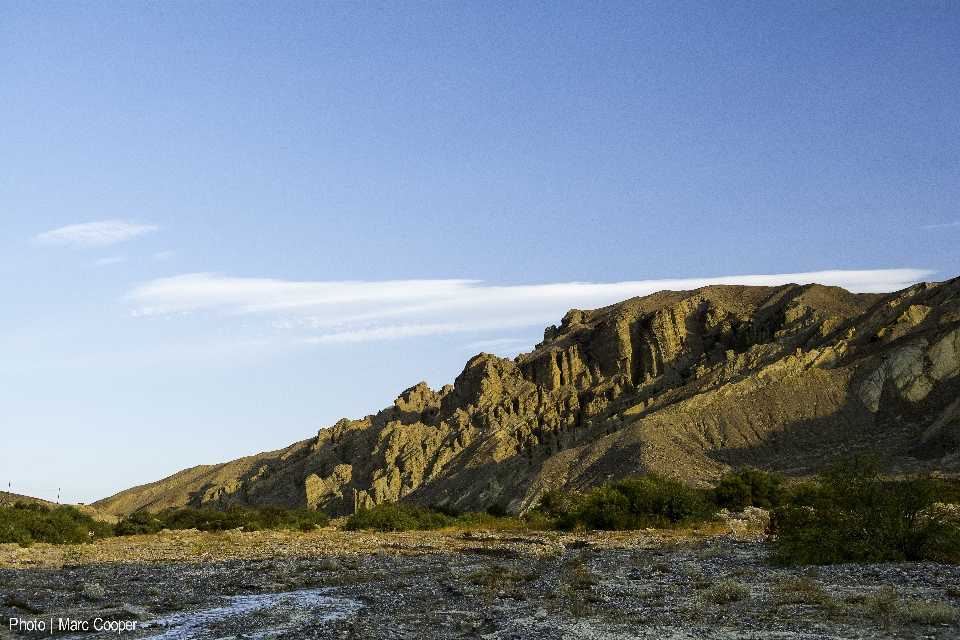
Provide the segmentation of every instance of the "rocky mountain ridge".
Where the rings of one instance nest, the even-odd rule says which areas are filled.
[[[624,476],[655,472],[706,485],[738,466],[754,466],[797,477],[814,473],[835,456],[868,449],[882,454],[892,474],[934,470],[960,474],[960,282],[959,278],[940,283],[921,283],[892,294],[858,294],[816,284],[773,287],[712,286],[690,291],[665,291],[591,311],[571,310],[558,327],[549,326],[536,350],[509,360],[483,353],[471,359],[453,384],[435,392],[422,383],[405,390],[391,406],[357,421],[345,419],[290,447],[217,465],[195,467],[99,501],[92,506],[114,514],[173,506],[281,505],[318,507],[333,515],[349,514],[357,507],[395,500],[476,510],[498,504],[516,513],[532,506],[545,488],[583,489]]]

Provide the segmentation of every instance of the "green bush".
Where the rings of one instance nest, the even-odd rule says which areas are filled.
[[[584,495],[578,492],[565,492],[558,489],[552,489],[543,493],[534,511],[538,512],[547,520],[555,521],[559,525],[563,521],[568,520],[571,514],[580,510],[584,502]]]
[[[394,503],[383,503],[370,508],[362,507],[348,517],[343,527],[346,530],[375,530],[381,532],[415,530],[431,530],[449,527],[514,528],[540,529],[547,528],[553,523],[545,523],[543,516],[539,513],[529,514],[521,518],[509,516],[504,509],[491,508],[484,512],[462,512],[445,506],[433,505],[426,507]]]
[[[950,479],[937,478],[942,490],[942,502],[956,504],[960,504],[960,479],[956,478]]]
[[[435,508],[393,503],[383,503],[370,508],[360,507],[346,520],[343,529],[353,531],[370,529],[383,532],[393,531],[422,530],[438,529],[456,524],[458,517],[448,515]]]
[[[112,525],[98,521],[71,506],[62,506],[51,509],[41,504],[17,502],[16,505],[0,507],[0,542],[14,542],[26,547],[36,542],[42,542],[54,544],[79,544],[113,535]]]
[[[168,509],[155,513],[146,511],[133,513],[122,519],[113,527],[117,535],[129,535],[155,533],[164,529],[176,530],[181,529],[197,529],[203,531],[222,531],[242,528],[246,531],[270,529],[287,529],[307,531],[329,525],[329,519],[323,512],[311,509],[290,510],[276,505],[267,505],[257,510],[236,506],[223,510],[208,508],[195,509],[191,508]]]
[[[788,497],[788,493],[784,486],[784,480],[770,473],[754,469],[742,469],[732,476],[722,479],[713,490],[713,499],[718,506],[733,511],[740,511],[750,506],[768,509],[778,507],[785,503]]]
[[[814,482],[798,486],[789,504],[772,511],[770,531],[775,537],[770,561],[777,565],[896,562],[925,560],[960,561],[960,523],[956,515],[940,507],[949,489],[944,482],[927,475],[914,476],[898,482],[885,482],[879,477],[880,464],[875,458],[860,456],[853,459],[840,459]]]
[[[114,527],[115,534],[119,536],[156,533],[165,528],[165,526],[157,516],[157,515],[148,511],[143,511],[131,514],[119,520]]]
[[[654,475],[641,478],[630,478],[608,483],[583,494],[555,490],[546,492],[542,497],[538,509],[544,516],[555,520],[558,528],[571,529],[580,526],[591,529],[610,530],[624,530],[651,527],[664,527],[679,526],[716,519],[715,509],[704,492],[688,486],[678,480]]]

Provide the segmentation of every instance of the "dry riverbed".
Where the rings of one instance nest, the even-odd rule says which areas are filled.
[[[49,637],[51,623],[54,637],[188,638],[492,638],[812,638],[959,638],[960,567],[925,563],[781,569],[766,566],[763,536],[734,521],[732,527],[711,531],[562,534],[551,532],[485,531],[412,532],[389,534],[343,532],[330,528],[309,533],[180,531],[110,539],[77,547],[0,545],[0,638]],[[112,625],[108,631],[80,633],[63,629],[65,619],[74,628]]]

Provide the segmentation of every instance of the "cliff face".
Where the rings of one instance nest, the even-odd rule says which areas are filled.
[[[511,361],[483,353],[471,359],[453,384],[435,392],[422,383],[404,391],[392,406],[360,420],[344,420],[287,449],[218,465],[189,469],[158,482],[124,491],[93,505],[111,513],[185,505],[210,506],[279,504],[318,507],[333,515],[349,514],[358,506],[396,500],[477,510],[497,503],[515,512],[531,507],[547,488],[583,489],[620,477],[653,471],[707,485],[734,467],[752,466],[798,476],[814,473],[835,456],[865,450],[881,453],[894,473],[933,470],[960,474],[960,278],[937,284],[922,283],[891,295],[858,294],[819,285],[768,287],[715,286],[686,292],[665,291],[593,311],[570,310],[558,327],[550,326],[536,349]]]

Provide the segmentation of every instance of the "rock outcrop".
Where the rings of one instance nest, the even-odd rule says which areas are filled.
[[[496,503],[516,513],[530,507],[547,488],[583,489],[627,475],[655,472],[706,485],[736,467],[752,466],[794,476],[811,475],[836,456],[866,450],[881,453],[893,473],[937,470],[952,475],[960,472],[960,278],[941,283],[922,283],[892,294],[853,294],[839,288],[817,285],[769,287],[715,286],[684,292],[665,291],[591,311],[571,310],[534,350],[511,361],[483,353],[471,359],[453,384],[435,392],[422,383],[405,390],[390,407],[359,420],[343,420],[286,449],[218,465],[197,467],[99,501],[94,506],[114,514],[170,506],[281,505],[320,508],[333,515],[349,514],[359,506],[398,501],[480,510]]]

